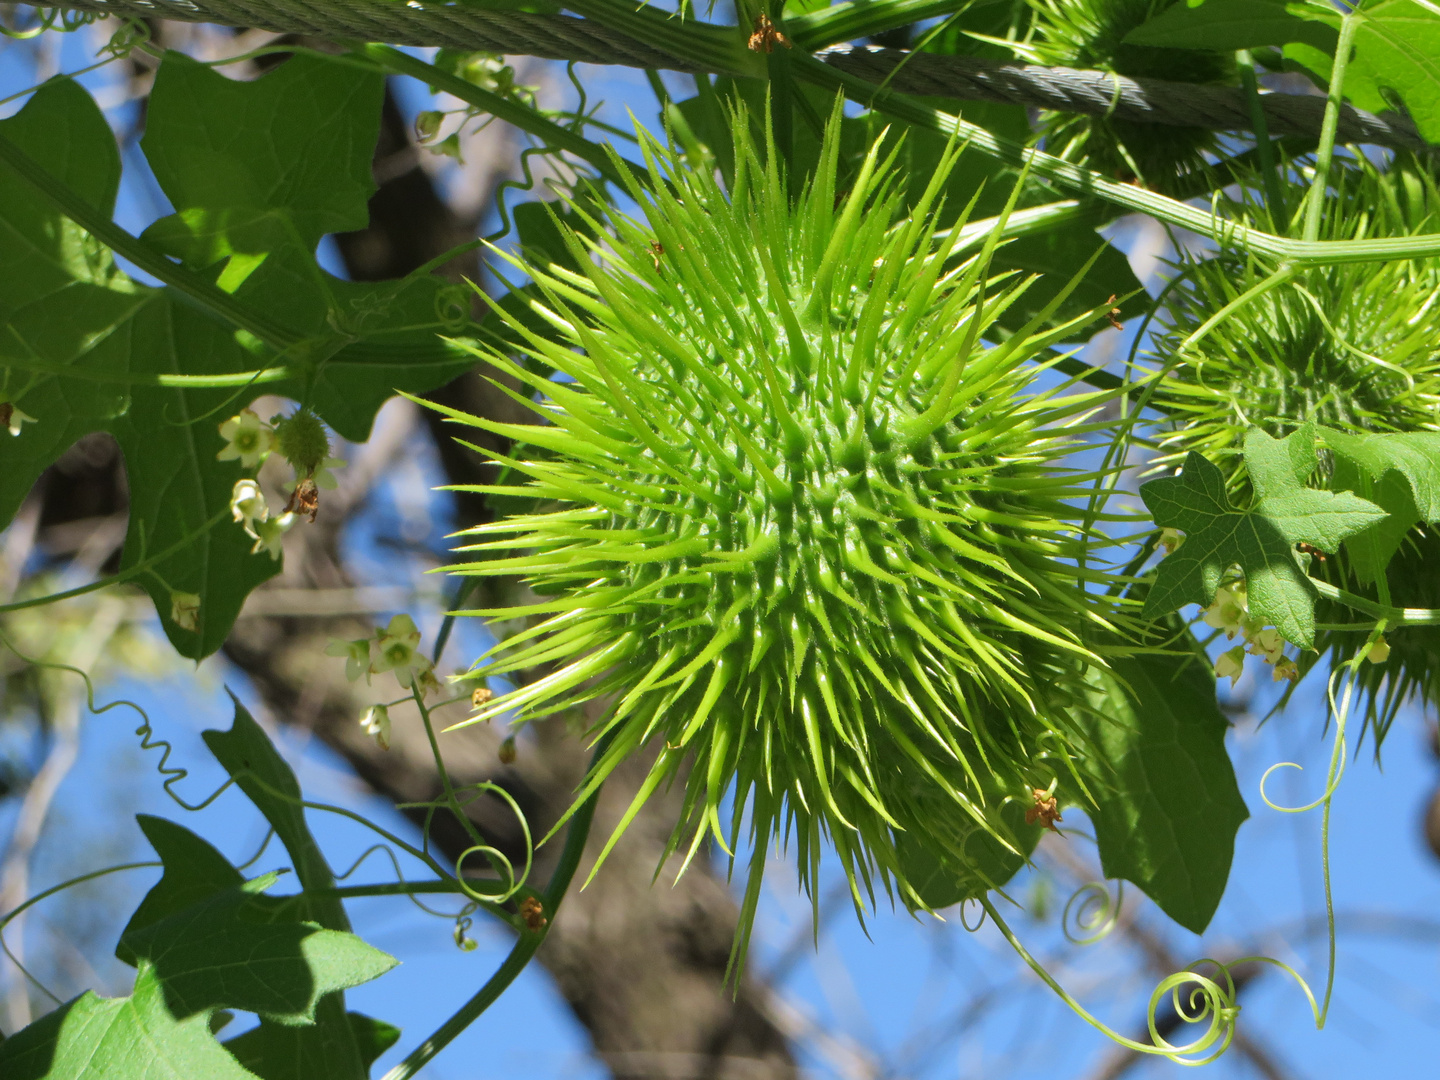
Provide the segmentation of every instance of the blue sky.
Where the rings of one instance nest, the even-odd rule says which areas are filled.
[[[969,934],[950,911],[945,922],[881,910],[862,929],[843,897],[826,905],[819,950],[802,947],[776,988],[797,1031],[802,1062],[817,1075],[978,1078],[1087,1076],[1109,1051],[1106,1042],[1067,1011],[1024,969],[990,926]],[[1325,1031],[1317,1032],[1303,992],[1281,972],[1267,974],[1245,997],[1241,1026],[1298,1077],[1427,1076],[1440,1052],[1440,1017],[1435,989],[1440,947],[1440,866],[1422,843],[1418,818],[1440,778],[1440,764],[1430,756],[1424,719],[1414,709],[1404,712],[1386,742],[1383,770],[1375,765],[1368,741],[1354,759],[1333,805],[1332,861],[1341,932],[1335,999]],[[1312,925],[1322,912],[1318,813],[1284,814],[1268,809],[1257,794],[1260,775],[1277,760],[1302,763],[1306,771],[1283,770],[1271,781],[1271,798],[1299,805],[1319,793],[1329,750],[1320,672],[1311,675],[1284,714],[1258,725],[1275,693],[1257,662],[1228,699],[1254,701],[1228,738],[1251,818],[1241,830],[1229,890],[1203,939],[1168,925],[1136,889],[1126,892],[1142,925],[1159,935],[1180,961],[1257,949],[1288,962],[1323,992],[1326,940]],[[153,771],[156,757],[139,753],[131,720],[119,710],[86,720],[81,760],[63,788],[37,864],[36,889],[144,846],[127,817],[139,810],[179,818],[239,861],[249,857],[265,830],[237,791],[199,815],[186,814],[167,800]],[[474,952],[455,949],[451,923],[423,915],[402,899],[354,902],[356,932],[404,961],[395,972],[350,994],[350,1005],[403,1027],[405,1034],[387,1066],[473,992],[509,949],[504,931],[481,920],[473,926]],[[497,1004],[425,1072],[433,1080],[590,1077],[604,1074],[587,1054],[587,1039],[538,966],[532,966]],[[1032,910],[1049,889],[1048,920],[1014,909],[1011,924],[1087,1006],[1128,1034],[1136,1030],[1157,975],[1143,966],[1134,945],[1119,935],[1082,950],[1066,949],[1054,925],[1064,895],[1041,873],[1026,871],[1008,893]],[[221,775],[198,738],[202,728],[228,726],[227,684],[265,719],[242,676],[215,660],[157,681],[119,680],[101,696],[130,696],[150,710],[158,733],[175,744],[175,759],[193,772],[179,788],[191,800],[213,791]],[[310,797],[359,810],[408,836],[409,828],[392,808],[371,796],[323,746],[282,728],[275,736]],[[792,867],[772,864],[758,921],[754,969],[762,972],[809,934],[810,902],[794,893]],[[388,481],[346,541],[363,578],[393,582],[392,550],[381,543],[414,508],[414,484]],[[649,120],[656,110],[641,71],[581,68],[611,123],[627,127],[626,108]],[[128,158],[117,218],[135,233],[167,209],[136,154]],[[84,912],[107,947],[154,873],[125,874],[102,910]],[[358,825],[313,812],[310,820],[337,869],[345,869],[372,841]],[[12,45],[0,53],[0,99],[26,87],[34,73],[24,50]],[[85,66],[95,39],[71,34],[57,56],[63,71]],[[436,495],[421,526],[430,546],[443,547],[444,510]],[[102,951],[86,960],[112,988],[123,988],[123,969]],[[466,626],[449,654],[459,664],[480,647],[482,631]],[[1234,1050],[1207,1073],[1221,1078],[1256,1074]],[[110,73],[102,71],[81,79],[104,102],[115,98]],[[419,443],[411,460],[426,482],[440,481],[433,461]],[[61,933],[80,904],[40,910]],[[374,858],[352,880],[385,880],[389,866]],[[1155,1061],[1130,1076],[1178,1076],[1180,1067]],[[265,852],[251,873],[284,865],[279,849]],[[836,897],[836,868],[827,864],[819,893]],[[1093,861],[1093,850],[1078,835],[1064,842],[1080,857]],[[439,616],[425,608],[415,615],[429,638]],[[131,121],[123,108],[111,112],[118,126]],[[1094,348],[1113,348],[1108,333]],[[10,822],[0,811],[0,837]]]

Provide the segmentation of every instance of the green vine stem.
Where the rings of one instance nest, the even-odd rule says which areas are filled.
[[[89,368],[7,357],[4,365],[15,370],[74,379],[86,382],[181,389],[219,389],[276,383],[299,377],[302,373],[291,367],[278,365],[247,371],[214,375],[183,375],[156,373],[115,373]]]
[[[1247,48],[1236,52],[1237,65],[1249,105],[1252,126],[1255,133],[1257,158],[1265,189],[1271,223],[1278,226],[1286,222],[1285,198],[1275,157],[1275,151],[1270,139],[1268,122],[1260,95],[1253,56]]]
[[[1386,605],[1349,592],[1324,581],[1312,578],[1310,582],[1323,597],[1363,612],[1387,624],[1416,626],[1427,625],[1440,625],[1440,609],[1403,608]]]
[[[1422,258],[1440,255],[1440,233],[1374,240],[1319,241],[1289,239],[1231,221],[1135,185],[1116,182],[1083,167],[992,134],[988,129],[928,106],[920,99],[893,91],[882,91],[859,77],[839,71],[810,56],[798,54],[792,60],[797,75],[822,88],[842,91],[851,99],[919,127],[947,135],[957,133],[979,151],[1013,166],[1029,165],[1035,175],[1087,196],[1096,197],[1215,240],[1223,245],[1300,267]]]
[[[1327,188],[1342,101],[1343,82],[1360,16],[1349,12],[1342,20],[1333,63],[1319,143],[1316,155],[1314,176],[1307,204],[1302,236],[1304,241],[1315,242],[1319,235],[1323,205]]]
[[[525,968],[545,939],[577,869],[587,841],[601,789],[597,787],[572,815],[566,842],[551,878],[540,899],[546,922],[537,929],[519,928],[519,939],[506,959],[479,991],[406,1057],[385,1075],[381,1080],[409,1080],[447,1045],[492,1005]],[[592,754],[590,769],[594,768],[608,747],[611,737],[607,734],[598,741]]]
[[[526,856],[524,870],[517,876],[509,859],[495,847],[487,844],[461,805],[443,758],[431,719],[430,711],[426,706],[417,680],[412,685],[412,696],[418,708],[441,783],[446,806],[473,842],[455,861],[455,878],[463,890],[478,902],[505,903],[520,891],[529,875],[533,860],[533,844],[528,822],[511,795],[498,785],[483,783],[471,786],[476,789],[487,790],[504,799],[510,806],[520,824],[524,839]],[[483,854],[494,872],[509,881],[509,885],[496,896],[473,895],[464,875],[463,863],[470,854]]]
[[[128,569],[82,586],[61,592],[0,605],[0,614],[47,605],[115,586],[152,573],[154,567],[203,536],[220,523],[230,518],[232,512],[226,507],[204,523],[198,528],[156,554],[143,558]]]

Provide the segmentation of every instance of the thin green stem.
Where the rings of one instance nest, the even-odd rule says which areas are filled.
[[[288,366],[277,366],[219,375],[183,375],[110,372],[94,368],[6,357],[5,366],[21,371],[58,376],[87,382],[182,389],[204,389],[242,387],[248,385],[261,385],[284,381],[296,377],[298,373]]]
[[[447,1045],[494,1003],[524,969],[544,940],[577,869],[588,837],[600,791],[598,787],[572,815],[566,843],[541,901],[546,922],[535,930],[523,929],[516,944],[504,962],[474,996],[404,1059],[387,1073],[382,1080],[410,1080]],[[596,745],[589,768],[594,768],[609,745],[610,738],[607,734]]]
[[[0,614],[51,604],[123,583],[153,573],[153,568],[178,551],[190,545],[222,521],[231,516],[228,506],[206,522],[198,529],[182,538],[160,552],[144,559],[124,571],[76,588],[27,600],[0,605]]]
[[[1083,1020],[1118,1044],[1136,1053],[1163,1056],[1184,1065],[1200,1065],[1214,1060],[1228,1047],[1233,1031],[1234,1015],[1220,1017],[1219,1011],[1223,1004],[1220,1000],[1207,1002],[1215,1011],[1209,1031],[1190,1044],[1179,1046],[1147,1044],[1131,1039],[1105,1024],[1086,1009],[1031,955],[1002,917],[988,895],[981,895],[977,901],[1019,957]],[[1195,973],[1188,978],[1182,973],[1163,980],[1152,996],[1149,1014],[1153,1035],[1155,1007],[1165,990],[1192,983],[1209,999],[1209,990],[1218,988],[1214,982]],[[1218,1040],[1221,1044],[1216,1051],[1199,1060],[1186,1059],[1180,1056],[1187,1053],[1203,1053]]]
[[[1278,171],[1273,147],[1269,136],[1268,123],[1259,90],[1253,58],[1249,50],[1243,49],[1236,52],[1236,57],[1242,84],[1246,92],[1252,123],[1256,139],[1256,150],[1272,224],[1278,224],[1288,221],[1283,188]]]
[[[1322,210],[1328,185],[1329,174],[1338,127],[1339,114],[1343,99],[1343,82],[1360,16],[1349,12],[1342,21],[1331,72],[1326,105],[1315,163],[1315,173],[1309,194],[1302,235],[1303,241],[1314,242],[1318,240]]]
[[[1322,580],[1311,578],[1310,582],[1323,597],[1360,611],[1382,621],[1398,625],[1440,625],[1440,609],[1408,608],[1395,607],[1374,601],[1339,588]]]
[[[53,886],[27,899],[16,907],[0,916],[0,930],[29,908],[66,889],[109,874],[140,868],[162,868],[164,863],[152,860],[117,865],[90,872],[70,879]]]
[[[1295,277],[1298,271],[1293,266],[1282,266],[1281,268],[1257,283],[1215,312],[1181,342],[1176,351],[1177,355],[1182,354],[1198,342],[1212,330],[1226,321],[1237,311],[1251,301],[1284,284]]]
[[[371,61],[378,67],[392,74],[407,75],[469,103],[535,136],[548,146],[563,150],[590,164],[606,179],[624,187],[627,177],[649,187],[648,173],[623,163],[608,149],[558,124],[525,105],[482,88],[391,46],[371,43],[351,45],[352,52]]]
[[[431,720],[429,711],[425,705],[418,678],[412,680],[412,697],[417,705],[427,737],[447,805],[458,822],[466,831],[475,845],[484,847],[484,841],[474,824],[464,812],[458,800],[441,752]]]

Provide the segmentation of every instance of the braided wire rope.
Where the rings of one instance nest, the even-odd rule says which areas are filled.
[[[214,23],[334,39],[381,41],[395,45],[433,46],[687,72],[717,71],[589,19],[565,15],[493,10],[435,0],[60,0],[56,7],[104,15]],[[1219,130],[1252,130],[1249,103],[1243,88],[1119,76],[1112,73],[921,53],[863,45],[842,45],[821,50],[815,56],[834,68],[905,93],[965,100],[989,101],[1114,118],[1131,122],[1198,127]],[[1429,146],[1406,118],[1392,114],[1384,117],[1343,105],[1337,134],[1341,141],[1417,150]],[[1265,93],[1260,99],[1271,135],[1318,136],[1325,105],[1322,96]]]

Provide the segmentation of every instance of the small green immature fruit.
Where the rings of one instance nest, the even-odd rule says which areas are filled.
[[[763,160],[737,116],[731,192],[641,135],[654,189],[633,188],[648,224],[612,213],[605,243],[569,242],[585,274],[520,264],[549,299],[535,311],[556,330],[553,340],[510,321],[532,359],[525,365],[492,350],[484,358],[536,392],[544,426],[505,425],[450,412],[452,418],[544,450],[531,461],[496,457],[532,478],[531,492],[557,508],[476,527],[469,550],[506,553],[461,567],[463,573],[527,576],[544,602],[479,614],[547,617],[482,657],[475,675],[549,666],[549,674],[479,706],[472,723],[510,712],[533,719],[606,695],[611,703],[593,732],[610,738],[580,797],[641,746],[659,746],[656,762],[615,836],[660,785],[681,779],[686,800],[669,848],[694,854],[707,834],[734,853],[748,812],[754,846],[740,944],[742,948],[771,839],[794,839],[803,883],[812,885],[825,840],[833,844],[861,902],[876,881],[921,907],[895,847],[903,833],[962,868],[974,861],[962,839],[979,829],[1022,851],[1002,806],[1052,784],[1084,742],[1069,711],[1090,663],[1082,631],[1108,625],[1109,601],[1077,587],[1075,563],[1097,544],[1066,501],[1091,494],[1099,476],[1057,468],[1103,394],[1067,394],[1037,363],[1051,342],[1075,336],[1075,323],[1040,331],[1050,311],[996,347],[982,341],[989,325],[1029,284],[987,280],[998,229],[967,259],[956,248],[962,229],[937,234],[938,207],[959,151],[948,151],[917,205],[904,208],[881,137],[837,200],[840,113],[836,107],[815,177],[792,203],[772,150]],[[570,377],[563,383],[535,373],[543,364]],[[721,822],[721,798],[733,790],[733,812]]]
[[[329,438],[324,426],[318,416],[307,408],[301,407],[288,417],[277,417],[272,421],[278,446],[282,454],[294,468],[297,478],[303,479],[312,477],[317,469],[325,462],[329,452]]]

